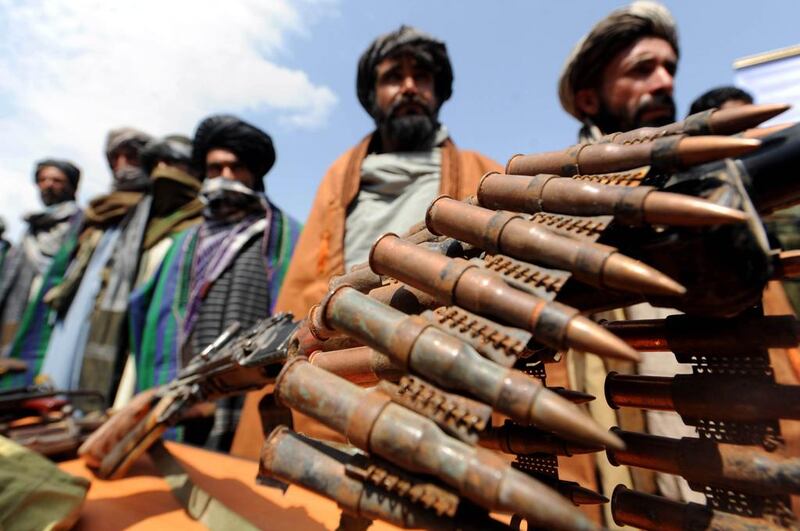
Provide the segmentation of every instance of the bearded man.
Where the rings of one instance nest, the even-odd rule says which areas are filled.
[[[278,300],[277,311],[290,311],[298,318],[304,317],[310,307],[324,296],[330,277],[343,273],[352,266],[366,261],[371,245],[380,234],[391,231],[401,233],[423,219],[427,206],[439,193],[461,198],[474,193],[481,176],[488,171],[501,169],[497,163],[477,153],[457,149],[447,129],[438,119],[440,106],[452,96],[453,73],[445,43],[412,27],[401,26],[398,30],[379,36],[362,55],[358,64],[356,85],[359,102],[375,121],[375,130],[335,161],[323,178]],[[263,440],[257,404],[262,393],[253,393],[248,399],[232,453],[257,459]]]
[[[580,142],[591,142],[606,134],[648,126],[661,126],[675,121],[673,86],[679,53],[676,25],[669,11],[657,2],[638,1],[614,11],[595,25],[589,33],[578,42],[567,60],[559,82],[559,96],[563,108],[582,122],[579,137]],[[643,361],[637,366],[629,362],[602,359],[594,355],[570,351],[563,363],[548,366],[548,384],[565,385],[602,397],[605,377],[609,371],[671,376],[689,369],[662,355],[643,353]],[[644,492],[656,492],[673,499],[703,503],[704,497],[690,489],[686,481],[677,476],[635,468],[611,466],[603,454],[593,457],[589,455],[571,457],[571,465],[578,467],[576,476],[582,484],[593,487],[595,476],[601,481],[597,489],[609,496],[617,484],[623,483]],[[596,400],[587,407],[600,424],[671,437],[693,436],[696,430],[685,425],[677,413],[664,411],[611,410],[602,400]],[[655,319],[678,313],[673,310],[653,307],[648,304],[639,305],[596,316],[600,319]],[[614,527],[608,507],[604,507],[607,525]]]
[[[673,86],[679,55],[676,25],[669,11],[661,5],[651,1],[638,1],[613,12],[596,24],[588,34],[580,40],[567,59],[559,81],[559,96],[563,109],[583,123],[579,136],[582,142],[593,141],[605,134],[648,126],[661,126],[675,121],[675,104],[673,98]]]
[[[75,200],[75,196],[80,178],[80,170],[68,160],[46,159],[37,163],[34,172],[34,182],[38,189],[41,200],[45,207],[43,211],[24,216],[28,227],[19,245],[11,251],[5,264],[0,282],[0,308],[2,312],[2,346],[11,343],[31,301],[36,299],[37,294],[59,248],[80,224],[82,214]],[[12,352],[13,357],[32,361],[24,352]],[[36,312],[32,307],[27,319],[34,319]]]

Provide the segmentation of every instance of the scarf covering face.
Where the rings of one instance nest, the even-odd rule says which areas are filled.
[[[129,147],[138,155],[152,137],[146,133],[131,127],[123,127],[109,131],[106,141],[106,155],[110,167],[115,152],[123,147]],[[149,181],[149,177],[140,167],[128,166],[113,172],[113,191],[146,191]]]
[[[266,196],[261,192],[256,191],[237,181],[221,178],[207,179],[200,190],[200,201],[204,204],[203,215],[207,220],[225,223],[234,223],[252,215],[263,215],[269,208]]]
[[[677,56],[679,56],[678,36],[675,22],[670,13],[663,5],[651,1],[641,0],[614,11],[594,26],[591,31],[578,42],[565,62],[559,81],[559,96],[562,107],[570,114],[580,120],[585,119],[575,105],[575,93],[579,90],[593,86],[597,81],[608,61],[620,51],[641,37],[652,36],[664,39],[671,44]]]
[[[438,101],[440,106],[452,96],[453,71],[445,44],[426,33],[409,26],[403,25],[399,29],[382,35],[375,39],[359,60],[357,75],[357,96],[363,108],[374,118],[376,73],[376,67],[383,60],[400,52],[408,52],[433,67],[434,75],[434,85]]]
[[[170,235],[183,230],[199,222],[204,205],[198,197],[198,193],[201,188],[201,181],[177,168],[170,166],[160,166],[152,173],[152,193],[153,201],[151,206],[150,219],[148,223],[142,248],[146,250],[151,248],[164,238]]]
[[[250,124],[230,115],[214,115],[202,121],[196,130],[193,143],[193,158],[195,166],[201,170],[201,175],[206,175],[206,155],[213,149],[223,149],[234,153],[237,157],[251,172],[255,181],[255,190],[264,192],[263,177],[275,163],[276,155],[271,137],[265,132]]]

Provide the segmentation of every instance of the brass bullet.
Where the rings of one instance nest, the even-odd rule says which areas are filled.
[[[761,140],[716,136],[683,137],[678,145],[677,154],[682,167],[689,167],[721,159],[740,156],[755,150],[761,145]]]
[[[644,220],[648,224],[679,226],[699,226],[745,222],[748,216],[742,211],[722,206],[706,200],[685,195],[665,192],[653,191],[645,196],[642,207]]]
[[[581,174],[597,174],[623,171],[652,164],[659,172],[669,172],[716,160],[743,155],[757,149],[761,144],[760,140],[719,136],[675,136],[660,137],[651,142],[626,145],[612,144],[580,144],[572,146],[563,151],[514,156],[508,161],[505,173],[521,175],[554,174],[568,177]]]
[[[645,223],[678,226],[710,225],[739,222],[746,219],[745,214],[737,210],[721,206],[706,200],[686,195],[659,191],[652,187],[645,186],[631,187],[602,184],[551,175],[521,176],[490,172],[483,176],[478,187],[478,198],[482,207],[490,209],[500,209],[530,213],[544,212],[582,216],[614,215],[617,221],[624,224],[637,225]]]
[[[596,324],[578,314],[577,310],[559,303],[549,302],[509,286],[499,276],[463,259],[452,259],[403,241],[393,234],[387,234],[376,241],[370,254],[370,265],[374,271],[390,276],[432,295],[446,305],[454,303],[476,313],[496,317],[514,326],[530,331],[539,342],[557,349],[573,347],[598,354],[632,360],[639,360],[638,354],[625,343]]]
[[[746,130],[737,135],[742,138],[758,139],[762,139],[772,134],[776,133],[794,126],[798,122],[789,122],[766,127],[761,127],[749,129]]]
[[[545,266],[569,271],[580,281],[596,286],[640,293],[672,296],[685,294],[685,288],[665,275],[641,262],[623,255],[611,247],[586,241],[579,241],[563,236],[515,214],[468,205],[442,195],[430,205],[426,215],[426,222],[431,232],[447,235],[474,245],[492,253],[499,252],[515,258]]]
[[[778,103],[776,104],[755,104],[745,105],[724,109],[719,109],[711,113],[708,119],[708,124],[710,133],[716,135],[728,135],[737,133],[744,130],[752,128],[784,112],[789,109],[792,105]]]

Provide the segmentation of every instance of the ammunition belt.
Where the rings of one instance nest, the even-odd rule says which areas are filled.
[[[398,383],[399,391],[397,396],[392,398],[402,405],[419,412],[432,418],[438,423],[444,423],[453,430],[467,436],[475,435],[486,428],[486,421],[428,385],[424,382],[412,376],[404,375]]]
[[[445,516],[453,517],[458,509],[459,497],[454,494],[431,483],[416,483],[407,476],[397,474],[379,465],[369,464],[362,468],[354,464],[347,464],[345,470],[348,475],[358,479],[367,484],[372,485],[389,494],[393,494],[406,499],[425,508],[434,510],[438,516]]]
[[[433,313],[437,323],[451,333],[457,335],[467,335],[484,343],[492,345],[496,349],[502,350],[509,356],[517,358],[522,357],[526,349],[526,343],[498,329],[491,326],[490,321],[479,321],[456,306],[449,306],[436,309]]]
[[[489,270],[498,273],[515,284],[523,286],[538,295],[537,291],[542,290],[552,295],[559,292],[567,279],[567,275],[556,275],[543,268],[515,260],[503,255],[488,255],[484,257],[484,267]]]
[[[638,186],[643,181],[649,170],[649,166],[635,170],[623,172],[603,174],[579,174],[572,177],[573,179],[587,181],[596,183],[626,186]]]
[[[599,217],[587,218],[545,213],[534,213],[530,221],[544,226],[553,230],[565,231],[571,235],[595,237],[599,237],[603,230],[607,227],[608,223],[602,220],[611,218],[605,217]]]

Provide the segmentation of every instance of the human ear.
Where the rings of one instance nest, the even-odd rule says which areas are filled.
[[[586,88],[577,91],[575,95],[575,105],[580,114],[587,116],[594,116],[599,112],[600,102],[596,89]]]

